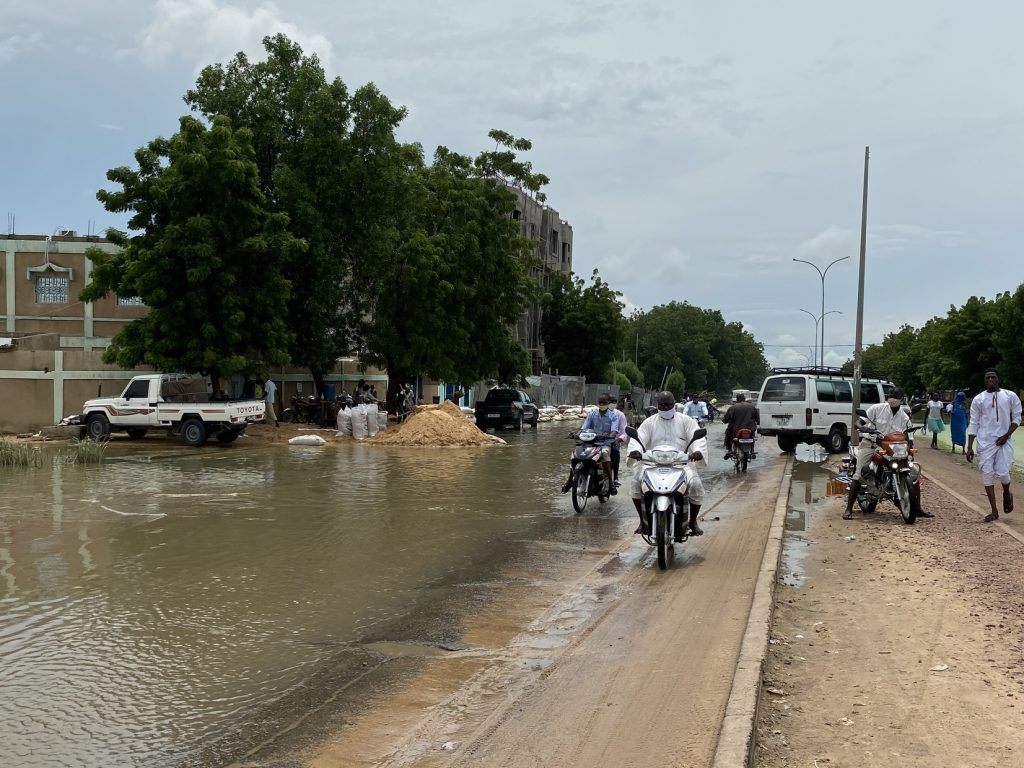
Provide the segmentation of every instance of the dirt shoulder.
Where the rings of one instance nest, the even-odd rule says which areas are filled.
[[[976,468],[959,456],[924,448],[919,457],[929,481],[923,488],[923,506],[937,516],[907,527],[888,503],[871,516],[858,513],[852,522],[841,521],[842,497],[815,499],[805,533],[788,540],[788,552],[803,548],[798,574],[793,567],[777,590],[770,646],[762,690],[755,765],[770,768],[786,766],[1002,766],[1020,764],[1024,741],[1024,574],[1020,567],[1024,544],[1009,533],[1024,534],[1024,511],[1019,510],[993,525],[980,520],[988,507]]]

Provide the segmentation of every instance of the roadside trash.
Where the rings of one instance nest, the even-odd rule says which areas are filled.
[[[849,541],[855,541],[857,536],[853,535],[849,535],[845,537],[845,541],[851,542]]]
[[[842,717],[838,722],[845,726],[854,726],[854,721],[846,717]]]
[[[930,671],[936,672],[948,670],[948,665],[944,664],[940,664],[930,668]]]
[[[456,750],[460,742],[454,741],[449,741],[442,744],[441,747],[442,750],[451,751]]]
[[[786,695],[784,691],[780,689],[776,688],[766,688],[768,693],[780,696],[784,696]]]

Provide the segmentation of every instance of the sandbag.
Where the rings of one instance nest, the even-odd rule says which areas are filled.
[[[338,410],[337,419],[337,425],[338,435],[347,436],[352,436],[352,414],[348,406],[346,406]]]
[[[364,405],[357,405],[352,409],[351,416],[351,425],[352,437],[356,440],[365,440],[368,436],[367,421],[365,407]]]
[[[379,411],[376,405],[371,403],[364,405],[367,428],[367,435],[370,437],[375,437],[379,430],[379,423],[377,415]]]
[[[306,445],[321,446],[326,444],[326,440],[321,437],[316,435],[309,434],[294,437],[288,440],[288,445]]]
[[[378,410],[377,416],[378,426],[378,431],[386,429],[388,425],[388,416],[387,412],[382,410]]]

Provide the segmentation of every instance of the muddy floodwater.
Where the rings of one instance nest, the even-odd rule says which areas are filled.
[[[156,450],[112,444],[104,464],[85,467],[46,462],[41,469],[0,469],[0,732],[4,766],[228,765],[285,731],[300,729],[308,713],[325,709],[367,673],[369,661],[396,653],[429,654],[460,643],[460,619],[488,602],[501,578],[542,567],[557,574],[559,561],[579,550],[603,547],[634,523],[626,493],[577,517],[558,487],[564,480],[570,424],[554,423],[519,434],[506,433],[508,448],[405,449],[346,444],[318,448],[257,445],[258,437],[196,450]],[[712,485],[714,471],[701,471]]]

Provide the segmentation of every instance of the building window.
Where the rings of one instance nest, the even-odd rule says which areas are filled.
[[[118,295],[115,303],[119,306],[145,306],[145,305],[141,297],[136,296],[124,297]]]
[[[571,251],[571,245],[567,242],[562,242],[562,250],[561,259],[563,264],[567,263],[569,259]]]
[[[37,276],[35,280],[35,300],[37,304],[67,304],[69,300],[69,278],[60,276]]]
[[[558,230],[552,229],[550,233],[550,249],[553,254],[558,254],[558,240],[559,242]]]
[[[518,221],[521,217],[521,213],[518,209],[514,209],[512,213],[512,219]]]

